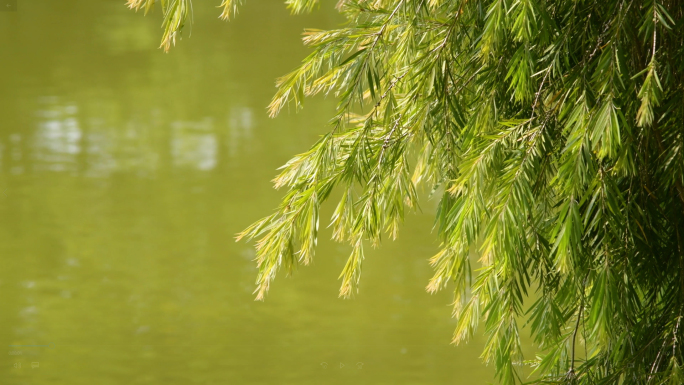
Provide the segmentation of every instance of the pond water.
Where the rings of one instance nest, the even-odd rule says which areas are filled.
[[[350,249],[329,241],[330,231],[323,231],[314,265],[298,269],[290,278],[280,273],[264,303],[254,301],[256,271],[251,244],[233,240],[236,233],[273,210],[282,192],[274,191],[270,181],[279,166],[315,142],[333,114],[334,99],[311,99],[300,113],[286,112],[276,119],[268,119],[265,108],[274,92],[274,79],[294,68],[308,51],[300,44],[304,27],[333,28],[342,22],[330,0],[311,16],[290,16],[282,1],[248,1],[233,22],[218,21],[218,2],[195,2],[194,23],[168,55],[159,50],[161,16],[158,11],[145,17],[125,9],[124,0],[18,0],[16,12],[0,12],[0,253],[0,340],[7,348],[0,369],[1,384],[461,384],[482,384],[492,380],[492,368],[481,364],[482,337],[458,347],[449,344],[454,327],[448,290],[432,296],[423,290],[432,272],[427,260],[438,248],[432,228],[433,203],[425,201],[421,213],[410,215],[397,240],[367,253],[360,291],[353,300],[338,299],[338,277]]]

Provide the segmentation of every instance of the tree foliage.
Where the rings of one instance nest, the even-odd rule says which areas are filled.
[[[643,384],[684,384],[681,322],[684,304],[684,2],[673,0],[341,0],[337,6],[348,22],[338,30],[306,30],[303,42],[313,50],[298,68],[278,80],[278,90],[268,110],[273,117],[288,103],[301,108],[307,95],[332,94],[340,101],[330,129],[310,150],[289,160],[275,180],[275,186],[287,191],[278,210],[246,229],[239,237],[257,240],[257,299],[263,299],[278,271],[312,261],[318,235],[320,206],[336,190],[342,193],[331,220],[335,240],[352,245],[352,252],[341,275],[341,296],[348,297],[357,290],[366,245],[379,246],[382,236],[396,237],[405,212],[418,206],[416,189],[425,184],[439,202],[435,223],[442,249],[429,260],[436,272],[426,288],[430,293],[448,287],[455,293],[453,315],[458,321],[453,342],[468,340],[482,322],[487,339],[482,358],[495,366],[500,383]],[[163,0],[165,30],[162,46],[168,49],[186,17],[190,0]],[[538,355],[524,360],[519,338],[526,325],[538,348]],[[316,0],[287,0],[294,13],[312,10]],[[240,0],[222,1],[223,18],[232,17]],[[130,7],[149,9],[154,0],[129,0]],[[532,381],[522,376],[522,364],[533,367]]]

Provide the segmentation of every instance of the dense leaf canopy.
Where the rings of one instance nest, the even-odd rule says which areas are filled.
[[[447,287],[454,291],[455,343],[469,338],[481,321],[488,338],[482,358],[494,364],[501,384],[520,382],[642,384],[684,384],[681,322],[684,304],[684,2],[635,0],[341,0],[337,7],[349,22],[337,30],[307,30],[303,40],[313,51],[293,72],[282,77],[269,111],[274,116],[289,103],[301,108],[306,96],[322,93],[335,95],[340,101],[329,131],[307,152],[296,156],[284,166],[274,185],[288,191],[278,210],[245,230],[240,236],[257,240],[257,299],[263,299],[278,270],[312,261],[318,234],[320,205],[337,189],[341,196],[331,221],[335,239],[353,246],[342,276],[341,296],[356,292],[366,245],[378,246],[384,233],[395,238],[406,209],[416,209],[418,185],[428,186],[439,203],[435,224],[442,248],[430,261],[436,271],[427,288],[430,293]],[[168,50],[191,9],[189,0],[162,0],[165,28],[162,46]],[[538,356],[523,358],[519,335],[530,331],[538,349]],[[294,13],[313,9],[316,0],[287,0]],[[223,18],[234,16],[239,0],[223,0]],[[131,7],[149,9],[154,0],[128,0]]]

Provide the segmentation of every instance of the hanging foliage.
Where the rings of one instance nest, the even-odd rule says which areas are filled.
[[[426,288],[431,292],[447,288],[454,291],[455,343],[467,340],[481,323],[488,338],[482,358],[495,366],[500,383],[639,384],[684,384],[681,321],[684,304],[684,1],[614,0],[341,0],[337,7],[349,22],[339,30],[306,30],[303,42],[313,50],[298,68],[278,80],[278,90],[268,110],[273,117],[287,104],[302,108],[306,95],[332,94],[340,101],[329,131],[310,150],[289,160],[275,180],[275,186],[286,191],[278,210],[241,232],[239,238],[256,239],[258,269],[257,299],[263,299],[278,272],[312,261],[318,236],[320,206],[336,190],[342,192],[330,222],[336,240],[353,246],[342,273],[340,295],[346,298],[357,291],[366,247],[379,245],[384,234],[396,238],[406,210],[418,207],[417,188],[425,184],[439,202],[434,225],[442,248],[430,261],[436,272]],[[166,0],[163,46],[167,50],[187,16],[189,0]],[[523,357],[519,334],[526,324],[539,350],[535,357]],[[315,0],[288,0],[287,5],[295,13],[313,10]],[[223,18],[232,17],[240,0],[223,0]],[[129,0],[130,7],[149,9],[153,0]],[[530,379],[522,377],[523,364],[533,369]]]

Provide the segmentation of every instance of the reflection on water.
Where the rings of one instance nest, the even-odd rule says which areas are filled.
[[[36,104],[40,107],[36,112],[36,129],[30,137],[25,139],[19,134],[11,134],[10,139],[10,150],[15,161],[27,157],[32,162],[35,171],[77,171],[78,155],[85,156],[86,176],[102,177],[121,171],[156,172],[159,167],[159,161],[162,156],[159,146],[148,142],[155,138],[148,133],[152,129],[167,129],[170,150],[171,162],[174,167],[209,171],[217,166],[219,147],[218,136],[213,117],[205,117],[198,120],[176,120],[163,127],[153,122],[159,119],[160,110],[152,111],[149,121],[144,122],[133,120],[124,122],[121,128],[108,128],[101,119],[93,118],[88,122],[89,128],[85,134],[80,127],[77,104],[60,102],[58,97],[41,97]],[[232,106],[226,118],[227,146],[224,150],[231,158],[239,155],[240,146],[248,145],[252,136],[253,112],[249,107]],[[27,153],[22,152],[21,140],[28,140]],[[13,172],[22,173],[23,169],[19,167]]]
[[[329,28],[340,22],[330,2],[312,16],[290,17],[282,2],[249,2],[233,23],[220,22],[215,7],[196,4],[192,39],[183,39],[168,56],[157,50],[160,15],[145,17],[126,10],[122,0],[23,1],[18,13],[0,13],[0,71],[0,177],[0,341],[9,348],[0,368],[1,384],[348,384],[416,384],[481,383],[491,379],[490,369],[480,364],[481,338],[458,348],[448,345],[455,324],[450,318],[449,293],[430,296],[423,290],[432,272],[426,260],[436,249],[429,210],[411,217],[399,240],[371,253],[365,265],[361,293],[352,301],[337,299],[338,278],[349,249],[322,239],[314,265],[299,269],[292,280],[281,274],[265,303],[254,303],[255,255],[250,245],[234,242],[235,233],[272,210],[282,192],[272,191],[270,180],[286,159],[310,146],[325,129],[334,107],[334,100],[312,100],[302,113],[267,119],[265,107],[274,91],[273,80],[295,66],[306,53],[299,40],[303,27]]]
[[[55,103],[56,97],[50,98],[46,97],[42,100],[45,107],[37,111],[37,116],[39,120],[35,136],[31,138],[33,153],[33,157],[38,165],[54,171],[66,171],[70,165],[75,165],[76,155],[81,152],[80,141],[82,135],[76,115],[79,108],[75,105],[66,105],[62,106]]]
[[[182,167],[191,167],[200,170],[209,170],[215,167],[216,163],[217,149],[217,142],[213,132],[213,122],[209,117],[203,120],[198,122],[187,121],[189,122],[176,121],[171,123],[171,152],[174,165]]]

